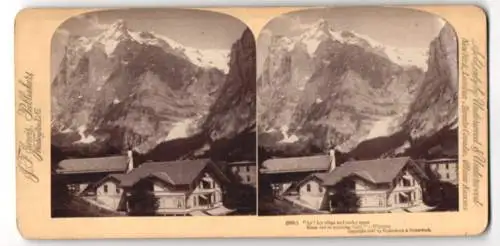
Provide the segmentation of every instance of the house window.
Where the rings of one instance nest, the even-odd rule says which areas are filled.
[[[182,208],[182,200],[179,199],[177,202],[177,208]]]
[[[306,187],[307,192],[310,192],[311,190],[311,185],[309,184],[307,184]]]
[[[251,181],[251,177],[250,176],[246,176],[247,182],[250,182]]]
[[[249,172],[250,172],[250,167],[248,166],[246,166],[246,171]]]
[[[120,190],[117,186],[116,188],[116,193],[119,194],[120,192]]]
[[[211,201],[210,197],[206,195],[201,195],[199,196],[198,205],[201,206],[205,206],[210,205]]]
[[[108,185],[107,184],[103,186],[103,189],[104,193],[108,193]]]
[[[412,201],[412,193],[410,192],[402,192],[400,193],[399,194],[399,202],[402,203],[410,203],[408,202]]]
[[[407,178],[404,178],[403,176],[402,181],[402,186],[405,187],[410,187],[412,184],[411,180]]]
[[[319,191],[320,193],[323,192],[323,187],[319,186]]]
[[[446,163],[446,169],[449,169],[449,163]]]
[[[450,174],[448,173],[446,173],[446,179],[450,179]]]
[[[210,182],[206,180],[202,180],[201,183],[201,188],[204,189],[210,189],[211,187],[211,186]]]

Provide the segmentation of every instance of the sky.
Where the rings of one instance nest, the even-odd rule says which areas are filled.
[[[120,19],[125,21],[129,29],[136,31],[151,31],[168,37],[184,45],[200,49],[230,49],[232,44],[239,38],[246,27],[246,25],[234,17],[227,15],[208,11],[175,9],[134,9],[124,10],[116,10],[98,11],[72,17],[64,22],[56,31],[52,40],[52,59],[53,75],[57,68],[64,53],[64,49],[68,35],[77,35],[89,37],[94,36],[103,31],[111,24]]]
[[[360,7],[342,8],[339,7],[335,8],[323,8],[293,12],[274,18],[266,25],[258,36],[257,45],[257,68],[259,72],[267,54],[267,48],[273,35],[281,35],[292,37],[300,34],[305,31],[308,26],[320,19],[325,19],[334,30],[343,30],[354,31],[358,33],[366,35],[380,42],[380,43],[402,48],[408,47],[413,48],[428,48],[431,42],[438,34],[444,22],[441,18],[432,14],[416,10],[400,8],[378,7]]]

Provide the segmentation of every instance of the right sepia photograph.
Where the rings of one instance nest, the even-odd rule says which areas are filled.
[[[458,114],[457,41],[455,31],[444,19],[430,13],[404,8],[374,7],[357,7],[353,8],[322,8],[292,12],[273,19],[262,29],[257,40],[257,118],[259,215],[282,215],[348,213],[406,213],[444,211],[458,211]]]

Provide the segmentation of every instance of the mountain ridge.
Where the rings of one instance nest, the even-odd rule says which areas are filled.
[[[96,46],[102,48],[108,57],[112,56],[114,51],[119,43],[128,40],[132,40],[141,44],[146,44],[156,46],[161,48],[167,52],[170,52],[186,59],[200,67],[212,68],[216,68],[226,73],[228,72],[229,49],[199,49],[184,45],[174,40],[163,35],[147,31],[134,31],[128,28],[127,24],[124,20],[119,19],[97,35],[91,37],[87,37],[70,34],[68,41],[69,46],[77,49],[81,52],[87,52]]]
[[[228,69],[227,73],[215,67],[201,67],[196,63],[191,62],[179,47],[155,38],[151,45],[153,34],[146,32],[133,32],[128,30],[124,22],[118,21],[95,38],[96,42],[89,46],[82,37],[73,37],[66,50],[59,72],[52,83],[52,136],[54,144],[70,152],[89,151],[106,152],[106,149],[133,149],[139,153],[146,153],[154,148],[160,143],[177,139],[182,139],[202,134],[206,130],[203,126],[212,113],[213,104],[220,100],[227,92],[222,93],[227,85],[227,81],[235,72]],[[120,40],[116,43],[108,44],[108,51],[103,43],[107,43],[107,39]],[[137,41],[135,35],[141,35],[142,42]]]
[[[448,129],[452,132],[441,136],[453,137],[454,118],[457,118],[456,99],[457,95],[453,85],[456,81],[456,43],[455,37],[448,24],[444,25],[441,31],[429,46],[429,56],[424,67],[415,60],[412,64],[396,63],[386,52],[386,47],[365,36],[343,31],[333,31],[325,21],[318,21],[312,28],[297,36],[299,41],[314,36],[319,40],[309,52],[314,51],[314,55],[305,59],[296,55],[297,48],[305,49],[291,37],[278,36],[273,39],[259,79],[259,146],[269,152],[286,149],[304,154],[303,150],[323,152],[333,144],[340,151],[358,158],[375,158],[412,153],[412,155],[425,155],[412,150],[417,144],[422,151],[426,151],[419,144]],[[381,149],[377,153],[363,156],[367,145]],[[298,71],[304,67],[293,67],[293,64],[310,64],[304,72]],[[369,142],[381,142],[385,142],[386,146],[372,146]],[[344,40],[339,40],[334,34],[344,35]],[[284,155],[295,155],[291,152]]]

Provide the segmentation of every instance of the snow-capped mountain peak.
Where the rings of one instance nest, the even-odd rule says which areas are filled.
[[[128,32],[129,30],[125,21],[120,19],[120,20],[115,21],[114,23],[110,25],[108,29],[107,29],[100,35],[104,35],[103,36],[117,39],[121,37],[122,36],[128,36]]]
[[[228,63],[229,61],[229,50],[219,49],[199,49],[186,46],[168,37],[152,32],[130,30],[124,20],[117,20],[101,33],[94,37],[89,38],[76,36],[71,38],[68,42],[68,45],[75,47],[75,50],[89,51],[94,45],[102,45],[106,54],[111,57],[120,42],[127,40],[133,40],[141,44],[151,45],[160,47],[164,49],[171,49],[187,59],[195,65],[208,68],[213,67],[221,70],[225,73],[227,73],[229,69]]]
[[[300,35],[298,38],[294,38],[295,42],[299,42],[305,45],[309,54],[312,56],[316,50],[319,44],[324,41],[332,38],[331,32],[333,32],[330,26],[326,20],[321,19],[310,26],[309,30]]]
[[[332,31],[333,31],[332,27],[330,25],[327,20],[323,19],[319,19],[319,20],[315,22],[312,24],[310,29],[313,30],[314,33],[323,33],[327,35]]]
[[[297,44],[305,46],[309,55],[313,57],[320,43],[327,40],[331,40],[346,44],[356,45],[366,50],[383,56],[391,60],[391,61],[404,67],[411,66],[415,66],[420,68],[425,71],[427,68],[428,47],[424,48],[405,48],[395,47],[383,44],[376,40],[366,35],[358,33],[354,31],[338,30],[334,30],[327,20],[321,19],[305,28],[305,32],[297,36],[291,37],[278,36],[273,38],[273,46],[285,48],[286,50],[291,51]]]
[[[182,53],[193,63],[199,66],[204,67],[214,67],[219,69],[226,73],[229,71],[229,55],[230,51],[222,49],[199,49],[183,45],[180,43],[170,38],[153,32],[153,35],[164,40],[175,50]]]
[[[187,46],[184,45],[170,38],[163,35],[152,32],[141,32],[139,33],[131,32],[132,36],[138,41],[142,43],[146,42],[151,45],[158,45],[165,42],[173,49],[186,57],[193,63],[201,67],[214,67],[219,69],[226,73],[228,72],[229,68],[228,64],[229,60],[229,50],[219,49],[199,49]]]
[[[297,35],[291,35],[281,40],[274,40],[274,45],[285,44],[288,48],[290,39],[295,45],[287,52],[277,47],[271,50],[264,62],[262,75],[259,79],[258,121],[259,125],[259,146],[269,153],[282,153],[287,156],[319,153],[319,149],[331,148],[332,144],[350,157],[357,159],[370,159],[396,155],[408,155],[423,158],[432,155],[452,155],[456,148],[457,104],[456,79],[456,41],[451,27],[444,27],[435,39],[425,48],[408,44],[409,48],[401,46],[394,47],[352,30],[343,31],[325,27],[324,20],[309,26]],[[317,50],[309,50],[312,54],[307,52],[304,41],[315,40],[320,43]],[[408,66],[428,67],[428,69],[417,69]],[[290,128],[282,128],[284,124]]]
[[[107,55],[110,56],[113,52],[118,44],[122,41],[130,38],[131,37],[125,21],[119,20],[114,23],[110,25],[108,29],[107,29],[96,37],[94,39],[94,43],[99,43],[103,45]]]

